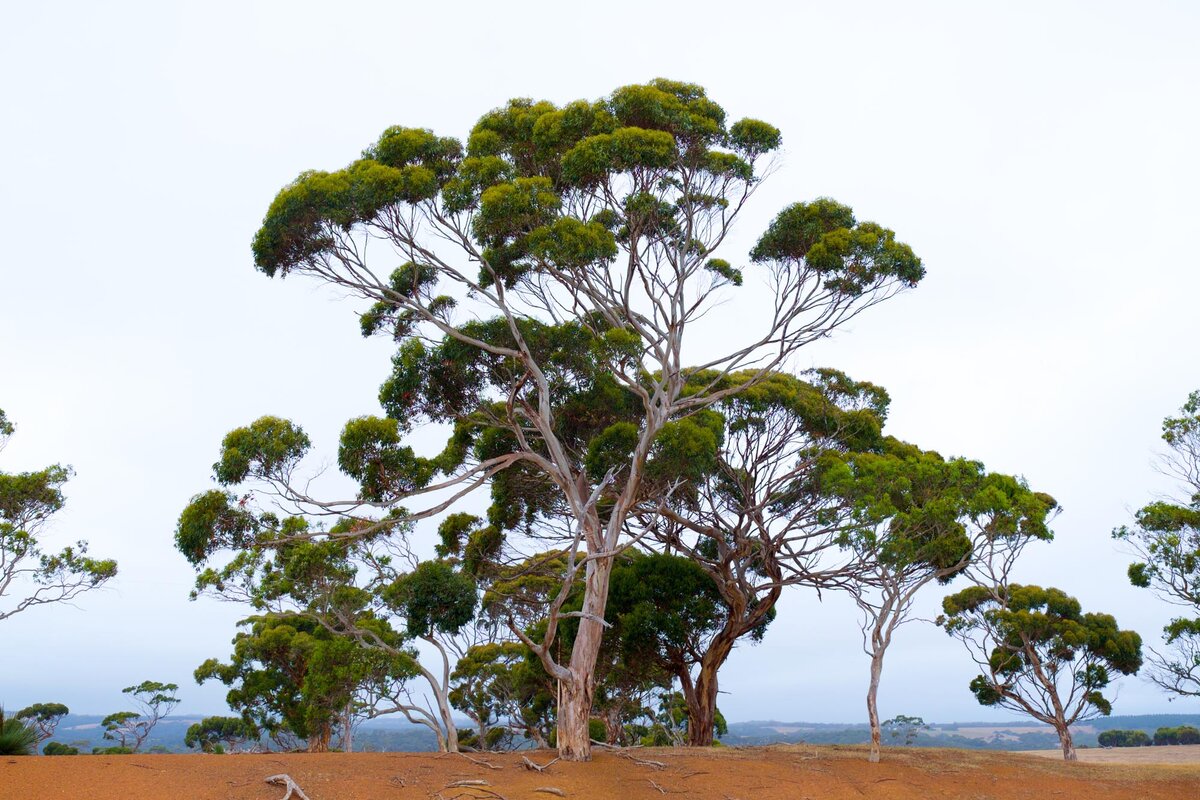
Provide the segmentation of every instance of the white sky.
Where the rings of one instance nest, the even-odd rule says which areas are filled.
[[[222,710],[224,686],[196,687],[190,673],[206,657],[226,657],[242,608],[186,599],[193,573],[171,544],[175,519],[191,495],[206,488],[222,434],[267,412],[299,421],[330,460],[345,419],[378,410],[375,390],[388,371],[389,346],[358,337],[354,303],[304,280],[270,281],[253,270],[248,243],[274,193],[303,169],[341,167],[393,123],[464,137],[477,116],[517,95],[567,102],[659,76],[699,82],[732,116],[768,119],[785,134],[785,161],[749,207],[727,257],[736,262],[782,205],[827,194],[898,232],[928,265],[927,281],[806,352],[798,366],[830,365],[885,386],[894,397],[889,432],[944,454],[976,457],[995,470],[1020,474],[1063,504],[1054,543],[1029,550],[1021,578],[1061,587],[1155,643],[1172,609],[1129,585],[1109,531],[1168,483],[1151,467],[1161,423],[1200,383],[1196,344],[1200,270],[1193,242],[1200,210],[1199,8],[1189,3],[662,3],[640,1],[578,7],[560,3],[221,3],[9,3],[0,18],[0,405],[20,427],[0,462],[8,472],[59,462],[75,466],[67,507],[52,528],[52,545],[86,537],[94,554],[118,558],[121,574],[109,590],[84,596],[76,608],[39,608],[0,623],[0,699],[8,708],[53,699],[85,714],[122,708],[121,688],[147,678],[180,683],[185,710]],[[722,708],[729,719],[860,721],[868,669],[850,603],[792,593],[762,645],[738,650],[722,675]],[[995,718],[965,688],[974,671],[961,646],[932,626],[914,624],[900,633],[885,669],[880,710],[938,720]],[[1135,679],[1122,681],[1115,713],[1197,712]],[[756,319],[752,290],[725,305],[708,342]],[[944,591],[934,587],[922,611],[932,617]]]

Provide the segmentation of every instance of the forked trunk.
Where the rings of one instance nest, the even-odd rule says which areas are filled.
[[[877,704],[877,695],[880,682],[883,663],[883,654],[881,650],[872,656],[869,688],[867,695],[867,705],[871,737],[869,763],[878,763],[880,759],[881,743],[881,728]]]

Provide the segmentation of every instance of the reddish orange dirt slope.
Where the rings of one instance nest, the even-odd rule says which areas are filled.
[[[344,754],[158,755],[0,758],[0,796],[3,800],[168,798],[186,800],[281,800],[285,789],[263,783],[265,777],[282,772],[290,775],[312,800],[403,800],[407,798],[549,800],[554,797],[662,800],[669,796],[723,800],[837,800],[845,798],[985,800],[1079,798],[1087,800],[1200,798],[1200,765],[1155,765],[1121,766],[1065,763],[1015,754],[946,750],[888,751],[880,765],[867,764],[862,748],[796,746],[698,751],[655,749],[598,753],[593,763],[556,763],[540,774],[521,765],[522,754],[449,755],[381,753]],[[552,752],[524,753],[539,765],[551,761]],[[486,781],[485,785],[452,785],[464,781]],[[537,792],[553,788],[563,793]]]

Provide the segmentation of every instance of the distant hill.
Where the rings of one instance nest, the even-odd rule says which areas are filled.
[[[1031,720],[1009,722],[976,722],[930,723],[929,730],[920,732],[913,746],[1008,750],[1051,749],[1059,745],[1058,739],[1051,728]],[[869,726],[864,723],[849,724],[764,721],[729,723],[729,732],[721,741],[731,745],[758,745],[778,742],[822,744],[862,744],[870,741]],[[1097,737],[1103,730],[1118,729],[1143,730],[1152,736],[1156,728],[1183,725],[1200,726],[1200,714],[1116,715],[1073,725],[1076,745],[1082,747],[1098,746]]]
[[[436,750],[437,744],[432,732],[423,726],[414,725],[402,719],[366,721],[355,730],[354,750],[384,752],[428,752]],[[93,747],[108,747],[117,743],[103,739],[102,716],[71,714],[64,718],[56,730],[53,740],[77,747],[83,753],[90,753]],[[189,752],[183,742],[188,728],[209,714],[185,714],[170,716],[159,721],[141,750],[146,751],[154,747],[161,747],[170,752]],[[466,727],[468,723],[460,722],[461,727]]]
[[[914,746],[1006,750],[1048,749],[1059,746],[1057,738],[1049,727],[1026,720],[1007,722],[974,722],[930,723],[930,729],[917,736]],[[870,741],[867,724],[761,721],[729,723],[729,733],[721,739],[727,745],[759,745],[780,742],[822,744],[860,744]],[[399,718],[383,718],[362,723],[355,731],[355,750],[382,752],[429,752],[436,749],[436,740],[430,731]],[[1139,729],[1152,735],[1157,728],[1184,725],[1200,726],[1200,713],[1116,716],[1089,721],[1074,727],[1076,744],[1082,747],[1095,747],[1099,732],[1111,729]],[[102,738],[101,715],[67,715],[58,728],[53,740],[78,747],[82,753],[114,744]],[[188,752],[183,742],[187,728],[207,714],[172,715],[160,721],[143,748],[161,747],[171,752]]]

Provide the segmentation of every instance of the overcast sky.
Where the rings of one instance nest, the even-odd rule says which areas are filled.
[[[66,462],[77,472],[50,533],[53,547],[81,537],[121,565],[111,589],[83,596],[76,607],[37,608],[0,623],[0,702],[13,709],[35,701],[62,701],[83,714],[123,708],[122,687],[148,679],[180,683],[184,711],[221,712],[225,687],[195,685],[190,674],[206,657],[227,657],[241,607],[187,599],[193,573],[171,543],[176,518],[192,494],[205,490],[223,433],[266,413],[303,424],[326,461],[347,418],[379,411],[375,393],[389,366],[388,343],[360,339],[353,302],[304,279],[270,280],[253,270],[248,243],[274,194],[304,169],[338,169],[393,123],[464,137],[479,115],[519,95],[566,103],[660,76],[701,83],[732,117],[765,118],[784,132],[783,163],[746,210],[725,257],[737,263],[772,216],[787,203],[829,195],[896,231],[924,259],[929,275],[920,287],[864,314],[834,338],[807,349],[796,367],[833,366],[885,386],[894,398],[888,431],[906,440],[1021,476],[1062,503],[1054,543],[1029,548],[1019,579],[1058,586],[1156,643],[1172,609],[1130,585],[1110,530],[1170,483],[1152,469],[1161,423],[1200,383],[1197,337],[1200,103],[1200,7],[1189,3],[599,3],[9,3],[0,20],[0,405],[20,427],[0,461],[9,472]],[[862,721],[867,671],[852,604],[791,592],[761,646],[739,648],[723,672],[721,708],[730,720]],[[914,623],[899,633],[885,667],[880,711],[937,720],[1010,718],[978,706],[966,687],[975,670],[960,645],[929,624]],[[1121,681],[1115,713],[1200,712],[1197,703],[1174,703],[1139,678]],[[730,299],[700,345],[755,319],[752,287]],[[933,586],[922,601],[921,615],[934,616],[943,591]]]

